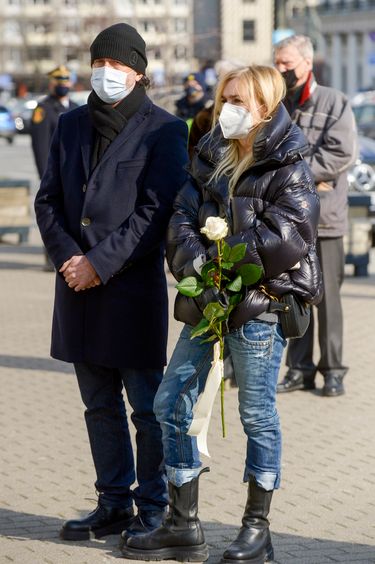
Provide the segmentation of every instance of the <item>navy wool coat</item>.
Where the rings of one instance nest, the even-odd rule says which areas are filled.
[[[159,368],[166,364],[168,309],[167,287],[164,271],[164,246],[165,234],[176,194],[186,178],[184,167],[187,161],[187,128],[185,123],[156,106],[146,97],[141,107],[129,120],[125,127],[110,145],[90,175],[90,159],[94,134],[86,105],[61,116],[52,142],[47,167],[35,200],[37,222],[47,251],[57,270],[73,255],[85,254],[99,275],[102,285],[78,293],[69,288],[62,275],[57,274],[53,320],[51,354],[55,358],[70,362],[93,363],[110,367],[139,368]]]

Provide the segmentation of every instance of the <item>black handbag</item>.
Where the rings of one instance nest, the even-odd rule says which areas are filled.
[[[311,306],[302,300],[300,297],[293,293],[287,293],[280,297],[278,303],[284,306],[279,315],[281,325],[285,338],[301,338],[306,332],[310,322],[311,310]]]
[[[311,310],[311,306],[302,300],[299,296],[292,292],[283,295],[277,298],[266,291],[263,286],[259,289],[271,299],[269,307],[269,312],[278,312],[280,322],[285,338],[301,338],[306,332],[310,322]]]

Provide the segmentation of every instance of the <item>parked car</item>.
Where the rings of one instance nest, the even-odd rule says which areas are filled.
[[[375,140],[363,136],[359,136],[359,152],[357,161],[348,171],[349,193],[349,205],[352,209],[352,214],[359,218],[363,217],[368,219],[372,226],[372,246],[375,246]]]
[[[365,91],[357,94],[352,98],[351,102],[356,121],[359,134],[370,138],[375,139],[375,91]]]
[[[80,106],[85,104],[87,103],[87,99],[89,95],[91,92],[90,90],[82,90],[78,91],[71,91],[69,95],[70,99],[74,102]]]
[[[4,106],[0,106],[0,137],[6,139],[9,144],[13,143],[15,134],[16,134],[16,129],[15,122],[10,111]]]
[[[10,110],[14,119],[16,127],[18,133],[26,134],[30,133],[31,122],[33,111],[38,103],[40,96],[26,99],[24,98],[15,98],[11,99],[8,103],[8,107]]]

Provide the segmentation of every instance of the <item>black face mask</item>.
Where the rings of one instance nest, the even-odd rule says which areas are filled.
[[[70,89],[68,86],[58,85],[54,88],[54,94],[58,97],[63,97],[67,95],[69,93]]]
[[[291,90],[295,87],[298,80],[298,79],[295,73],[295,69],[291,69],[281,73],[285,82],[287,90]]]
[[[198,93],[201,93],[201,91],[200,89],[193,86],[188,86],[190,87],[185,88],[185,92],[187,96],[193,96]]]

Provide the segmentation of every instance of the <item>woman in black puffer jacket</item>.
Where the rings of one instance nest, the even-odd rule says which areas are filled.
[[[246,255],[242,263],[255,263],[264,269],[261,285],[249,288],[244,299],[232,312],[229,322],[230,331],[225,338],[232,357],[239,390],[239,407],[241,419],[248,440],[244,478],[249,484],[247,502],[239,536],[224,553],[223,562],[261,562],[272,559],[273,553],[267,518],[273,490],[280,486],[281,433],[275,404],[277,377],[285,344],[277,313],[269,311],[270,295],[277,296],[293,291],[310,304],[318,303],[322,290],[321,274],[315,251],[315,242],[319,213],[319,201],[309,169],[302,156],[307,142],[301,132],[291,121],[281,101],[285,93],[284,81],[278,71],[270,67],[255,66],[230,72],[219,84],[214,112],[220,122],[201,141],[192,160],[189,180],[178,195],[169,228],[167,255],[169,267],[177,280],[195,274],[201,264],[212,257],[216,247],[200,231],[209,216],[226,219],[230,230],[225,240],[231,246],[247,242]],[[129,540],[125,556],[149,559],[205,560],[208,554],[197,513],[198,479],[201,469],[195,437],[187,435],[198,396],[204,387],[212,358],[212,343],[202,343],[205,337],[189,340],[191,327],[200,321],[204,307],[213,297],[189,298],[179,294],[175,306],[175,318],[186,323],[155,400],[155,411],[162,428],[165,458],[171,498],[170,513],[161,528],[145,536]]]

